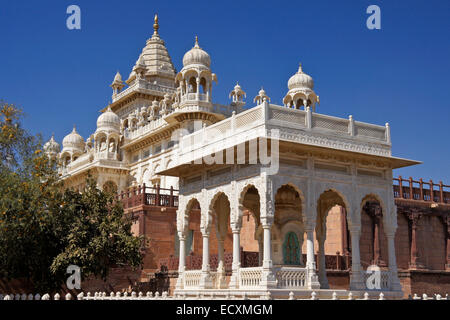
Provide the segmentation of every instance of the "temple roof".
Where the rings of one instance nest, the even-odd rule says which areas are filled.
[[[163,78],[167,80],[175,80],[176,71],[166,47],[165,48],[165,43],[160,37],[158,31],[159,27],[157,14],[155,15],[154,32],[151,38],[147,40],[146,44],[137,60],[135,65],[132,70],[126,83],[129,84],[136,78],[135,68],[141,63],[145,64],[146,68],[144,76]]]

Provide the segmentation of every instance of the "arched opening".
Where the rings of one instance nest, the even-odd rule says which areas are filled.
[[[342,194],[335,190],[330,189],[323,192],[319,197],[317,204],[317,217],[316,222],[315,235],[317,246],[317,254],[316,258],[319,278],[321,288],[343,288],[338,285],[339,281],[332,281],[330,286],[327,275],[327,271],[336,270],[340,266],[349,261],[348,257],[349,253],[349,246],[347,220],[347,203]]]
[[[242,249],[245,253],[246,257],[243,258],[247,261],[241,261],[241,266],[244,267],[262,266],[263,246],[263,235],[260,220],[260,197],[257,189],[253,185],[249,185],[243,191],[240,202],[243,207],[242,225],[240,235]]]
[[[272,226],[272,241],[273,261],[274,265],[288,265],[302,267],[304,266],[302,254],[302,247],[304,231],[302,215],[302,202],[300,193],[297,188],[289,184],[287,184],[280,187],[275,194],[275,211],[274,222]]]
[[[233,245],[232,234],[230,226],[230,203],[227,196],[223,193],[218,193],[213,199],[210,207],[212,210],[212,223],[209,241],[210,241],[210,260],[211,270],[217,272],[217,277],[215,277],[215,282],[214,287],[218,288],[222,288],[226,287],[227,283],[226,275],[231,275],[231,265]]]
[[[185,236],[185,251],[184,253],[186,257],[186,270],[191,270],[200,269],[201,267],[202,241],[202,235],[200,229],[200,223],[201,219],[200,214],[200,204],[197,199],[193,198],[188,203],[186,207],[185,214],[185,218],[186,224],[184,232]],[[174,238],[175,236],[174,256],[179,257],[180,252],[179,245],[179,241],[178,232],[175,232]]]
[[[105,136],[101,136],[99,139],[99,145],[98,143],[99,149],[98,151],[105,151],[107,147],[106,144],[106,138]]]
[[[370,265],[375,265],[383,268],[387,267],[388,256],[387,247],[387,240],[384,232],[383,219],[384,212],[383,211],[382,205],[377,197],[373,195],[368,195],[363,199],[361,217],[360,253],[361,264],[363,269],[367,269]]]
[[[116,143],[114,138],[110,138],[109,141],[109,150],[107,150],[111,153],[115,153],[116,151]]]
[[[196,93],[197,91],[197,84],[196,79],[195,77],[191,77],[189,78],[188,87],[188,92],[191,93]]]
[[[203,76],[200,81],[201,91],[201,93],[206,94],[207,90],[207,83],[205,78]]]
[[[301,109],[302,106],[303,108],[304,104],[303,99],[299,98],[301,99],[297,99],[295,103],[295,108],[297,109]]]

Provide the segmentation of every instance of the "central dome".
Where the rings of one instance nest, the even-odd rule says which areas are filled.
[[[296,88],[308,88],[312,90],[314,86],[314,82],[311,76],[310,76],[302,71],[302,67],[300,64],[298,72],[291,77],[288,82],[288,86],[289,90]]]
[[[189,65],[198,64],[206,66],[208,68],[210,68],[211,60],[209,54],[200,48],[198,44],[198,37],[196,37],[195,44],[193,48],[187,52],[185,54],[183,58],[183,66],[185,67]]]

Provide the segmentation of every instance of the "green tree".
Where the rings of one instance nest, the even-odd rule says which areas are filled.
[[[142,238],[134,237],[131,232],[131,221],[124,214],[120,202],[115,201],[114,195],[97,189],[93,178],[88,178],[84,192],[80,193],[64,188],[56,173],[56,164],[48,158],[42,150],[42,142],[39,136],[33,136],[23,129],[20,123],[22,111],[13,105],[0,102],[0,149],[1,153],[0,180],[0,278],[13,279],[17,278],[28,279],[38,292],[56,291],[64,284],[67,277],[66,267],[72,264],[80,266],[82,279],[92,276],[106,278],[111,267],[122,263],[138,268],[142,262],[140,251]]]

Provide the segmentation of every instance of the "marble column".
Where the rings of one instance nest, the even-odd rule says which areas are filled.
[[[200,282],[200,287],[203,288],[211,288],[212,284],[210,274],[209,253],[209,233],[204,233],[202,234],[203,238],[203,246],[202,251],[203,249],[202,262],[202,274]]]
[[[363,272],[360,260],[360,248],[359,244],[360,240],[360,226],[352,226],[350,229],[351,240],[351,244],[352,264],[350,276],[350,290],[361,290],[366,287],[363,278],[362,272]]]
[[[258,240],[258,266],[262,266],[263,256],[263,244],[261,240]]]
[[[275,276],[273,272],[272,249],[271,238],[271,229],[273,221],[269,218],[263,218],[261,219],[263,231],[263,253],[262,274],[262,278],[261,285],[267,288],[272,288],[276,287],[276,281]]]
[[[222,237],[218,236],[218,265],[217,269],[218,283],[218,287],[221,288],[225,288],[226,286],[225,268],[224,253],[224,240]]]
[[[320,288],[320,284],[316,272],[316,267],[314,251],[314,227],[312,226],[306,226],[305,230],[307,234],[307,256],[306,267],[308,272],[308,276],[307,283],[309,289],[318,289]]]
[[[232,271],[232,275],[230,279],[229,286],[231,288],[239,288],[239,270],[241,265],[240,256],[240,226],[234,225],[232,226],[233,242],[233,254]]]
[[[395,229],[391,228],[387,229],[386,230],[386,235],[388,247],[388,264],[390,275],[390,290],[401,291],[402,289],[398,276],[397,263],[396,265],[395,243]]]
[[[323,237],[318,238],[318,247],[319,267],[318,274],[320,286],[321,289],[329,289],[329,285],[326,273],[326,269],[325,250],[324,246],[325,240],[325,236],[321,236]]]
[[[178,289],[182,289],[184,286],[184,281],[185,261],[185,238],[183,234],[179,232],[179,260],[178,277],[176,287]]]

